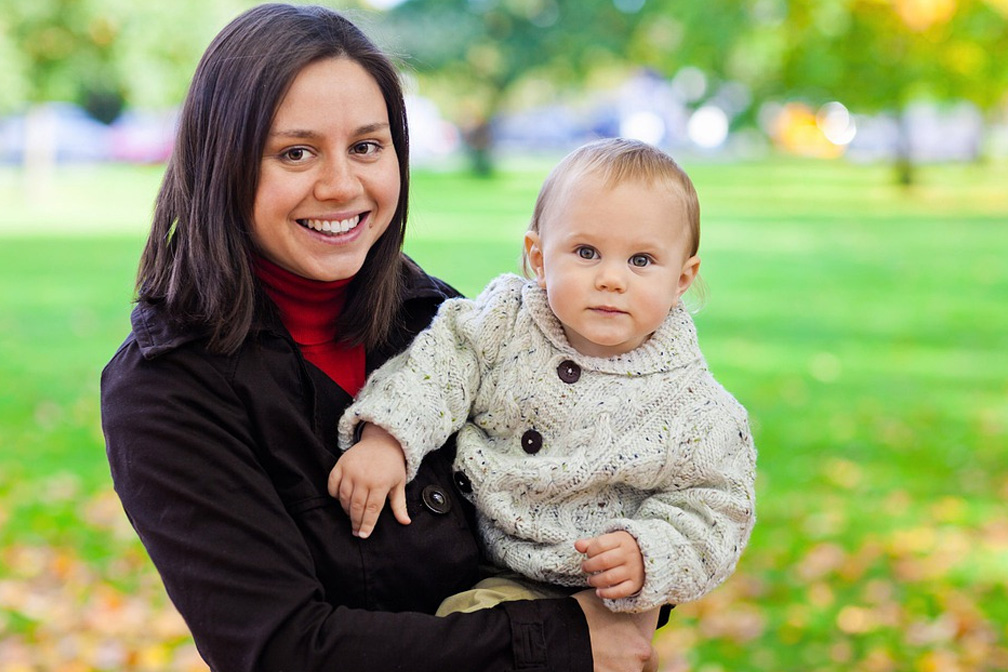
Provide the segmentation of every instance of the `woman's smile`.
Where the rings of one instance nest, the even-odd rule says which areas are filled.
[[[340,220],[318,219],[300,219],[296,220],[298,224],[305,228],[318,232],[336,236],[340,234],[344,234],[355,229],[361,221],[362,215],[356,215],[350,218]],[[365,218],[367,213],[364,213]]]

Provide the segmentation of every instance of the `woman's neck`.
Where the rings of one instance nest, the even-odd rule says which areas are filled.
[[[337,339],[339,318],[344,306],[349,279],[332,282],[323,282],[304,278],[282,268],[257,254],[253,259],[253,266],[267,294],[277,307],[282,322],[297,344],[304,358],[323,372],[351,396],[355,396],[365,381],[366,358],[363,346],[344,343]]]
[[[352,278],[329,282],[311,280],[295,274],[256,254],[253,258],[253,266],[268,296],[277,306],[281,320],[298,345],[316,345],[336,341],[337,323],[346,300],[346,288]]]

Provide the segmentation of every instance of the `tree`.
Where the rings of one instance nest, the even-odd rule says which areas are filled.
[[[478,173],[490,171],[490,122],[510,101],[519,85],[532,77],[564,87],[579,84],[594,69],[623,64],[629,39],[640,20],[638,0],[421,0],[410,0],[390,10],[381,26],[393,36],[393,50],[406,52],[410,66],[420,72],[461,128]]]
[[[791,0],[782,6],[777,21],[769,27],[782,47],[774,79],[765,79],[756,90],[758,99],[800,97],[816,104],[839,100],[851,108],[866,112],[888,111],[900,116],[909,103],[922,99],[938,101],[967,100],[988,111],[1003,101],[1008,85],[1008,73],[1002,61],[1008,49],[1008,6],[1002,0]],[[900,183],[910,184],[914,178],[905,125],[901,125],[900,155],[896,163]]]
[[[92,106],[98,115],[115,116],[122,104],[122,88],[115,67],[112,48],[117,33],[113,23],[95,14],[87,3],[70,0],[37,0],[27,3],[10,0],[0,0],[0,29],[5,43],[12,45],[15,55],[10,63],[12,67],[7,76],[18,82],[16,97],[4,97],[2,108],[11,109],[24,102],[35,103],[51,100],[70,100]]]
[[[180,103],[197,60],[214,33],[237,12],[257,3],[253,0],[236,0],[208,3],[203,0],[174,0],[170,3],[139,3],[129,0],[0,0],[0,51],[5,66],[0,71],[0,113],[26,109],[24,133],[25,141],[24,164],[29,192],[44,192],[56,158],[44,102],[63,101],[78,104],[95,118],[107,124],[115,119],[126,104],[164,108]]]
[[[800,99],[815,105],[838,100],[857,111],[901,113],[909,103],[922,98],[939,101],[968,100],[988,111],[1003,102],[1008,76],[999,56],[1008,52],[1008,0],[711,0],[701,3],[663,0],[409,0],[388,12],[388,29],[447,111],[462,126],[479,167],[488,167],[489,121],[519,97],[529,79],[550,82],[549,96],[590,79],[592,69],[624,70],[643,65],[669,78],[686,65],[700,69],[708,78],[711,92],[726,82],[739,82],[749,90],[752,105],[739,119],[752,122],[761,102]],[[902,182],[912,179],[908,153],[898,161]]]

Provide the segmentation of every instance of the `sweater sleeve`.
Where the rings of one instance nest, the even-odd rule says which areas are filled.
[[[513,326],[520,302],[522,279],[513,275],[496,277],[476,299],[451,299],[443,303],[429,328],[418,335],[408,350],[393,358],[373,372],[353,403],[344,414],[339,424],[339,446],[344,450],[353,445],[356,428],[363,421],[381,426],[400,442],[406,457],[408,481],[413,479],[425,455],[440,446],[465,423],[484,374],[493,365]]]
[[[606,600],[607,606],[614,611],[637,612],[667,603],[678,604],[698,599],[726,580],[734,570],[755,524],[754,497],[756,454],[744,409],[726,394],[692,412],[684,420],[682,433],[672,437],[668,450],[668,460],[655,492],[645,499],[633,517],[614,521],[606,531],[625,530],[636,538],[644,560],[646,578],[642,590],[634,596],[617,600]]]
[[[168,356],[145,361],[134,346],[126,346],[102,374],[102,420],[113,481],[128,516],[160,574],[171,599],[188,624],[200,652],[212,669],[231,672],[356,670],[475,671],[586,672],[592,668],[589,637],[583,613],[573,599],[508,604],[477,613],[441,618],[414,611],[368,610],[338,606],[338,595],[327,594],[318,572],[346,572],[348,582],[360,582],[359,576],[342,567],[318,567],[295,517],[280,498],[250,430],[251,424],[244,402],[236,396],[225,371],[206,365],[202,357]],[[432,572],[441,570],[436,561],[445,549],[430,547],[428,556],[409,559]]]

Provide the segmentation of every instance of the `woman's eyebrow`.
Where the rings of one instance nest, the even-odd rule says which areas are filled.
[[[315,139],[321,136],[316,131],[297,129],[280,129],[282,130],[271,131],[269,134],[270,137],[279,137],[305,139]]]
[[[363,125],[356,130],[356,134],[359,135],[388,130],[390,129],[390,124],[386,122],[375,122],[375,123]]]
[[[305,139],[318,139],[323,135],[315,130],[293,128],[295,129],[281,129],[269,132],[269,137],[279,137]],[[354,130],[353,135],[358,136],[381,131],[385,131],[390,129],[390,124],[386,122],[377,122],[363,125]]]

